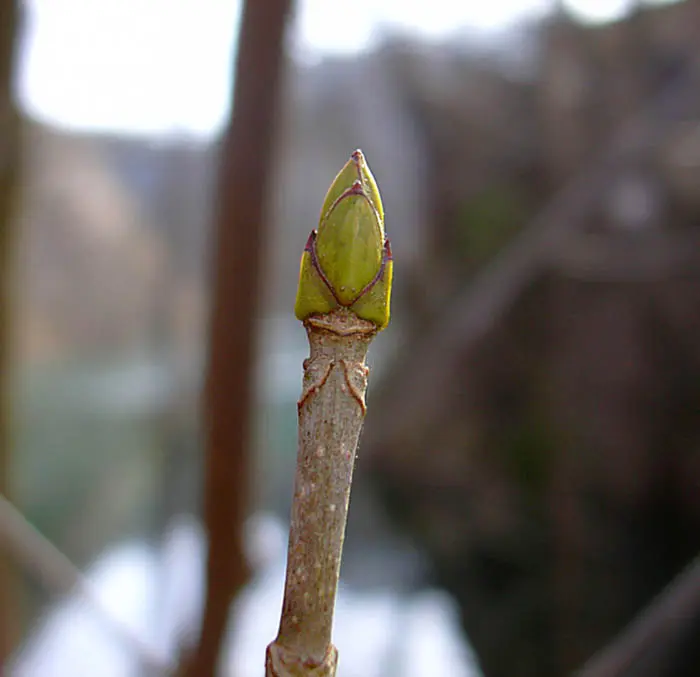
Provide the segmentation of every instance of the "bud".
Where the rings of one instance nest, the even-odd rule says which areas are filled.
[[[298,291],[295,308],[296,318],[303,320],[314,314],[325,314],[340,306],[348,308],[361,318],[373,322],[381,330],[388,324],[393,263],[389,243],[385,236],[383,207],[377,186],[361,151],[357,150],[336,177],[328,191],[322,209],[318,230],[311,233],[302,256]]]

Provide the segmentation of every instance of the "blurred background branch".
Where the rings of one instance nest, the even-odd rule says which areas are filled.
[[[10,462],[10,439],[9,426],[10,412],[9,387],[10,347],[10,317],[9,308],[12,279],[13,220],[16,203],[16,192],[19,185],[20,145],[20,118],[13,99],[20,21],[20,9],[19,0],[0,0],[0,494],[8,494],[11,490],[9,478]],[[21,639],[17,594],[17,575],[7,558],[0,557],[0,666],[4,664]]]
[[[688,565],[619,636],[590,659],[580,671],[576,672],[575,677],[659,677],[690,674],[684,666],[688,659],[677,660],[679,656],[686,656],[690,652],[696,656],[695,665],[700,658],[700,648],[697,643],[700,632],[700,558]]]
[[[216,221],[213,244],[214,260],[214,277],[204,424],[205,428],[204,519],[208,541],[205,602],[200,637],[185,673],[191,677],[212,677],[216,674],[232,601],[249,577],[243,545],[243,525],[249,510],[249,487],[251,479],[251,424],[256,390],[254,384],[257,330],[261,314],[263,273],[269,262],[265,248],[269,241],[268,214],[265,208],[271,177],[275,134],[282,78],[285,28],[291,6],[291,0],[249,0],[244,2],[230,120],[220,151]]]
[[[104,609],[91,585],[65,555],[33,528],[5,497],[0,494],[0,541],[6,554],[8,563],[12,559],[26,572],[30,572],[55,596],[67,595],[72,593],[78,595],[89,611],[108,631],[112,635],[120,640],[126,650],[134,654],[148,675],[165,676],[172,671],[164,659],[157,657],[149,647],[135,633]]]

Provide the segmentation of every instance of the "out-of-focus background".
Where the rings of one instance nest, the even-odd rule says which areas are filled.
[[[179,662],[180,674],[213,675],[213,654],[223,676],[261,676],[265,644],[274,638],[281,604],[288,513],[296,447],[296,405],[307,341],[292,312],[299,256],[330,181],[355,147],[362,147],[382,190],[395,261],[393,321],[372,347],[369,413],[359,453],[335,626],[341,677],[558,677],[571,674],[615,638],[700,551],[700,1],[513,0],[349,3],[215,0],[1,0],[0,13],[0,270],[3,302],[0,317],[3,405],[0,486],[3,496],[0,545],[0,672],[19,677],[160,675]],[[643,648],[645,659],[599,675],[690,677],[700,674],[700,603],[672,612]],[[39,542],[29,524],[55,545],[80,572]],[[256,120],[247,101],[268,101]]]

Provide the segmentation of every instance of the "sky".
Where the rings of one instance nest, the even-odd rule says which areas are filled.
[[[29,8],[18,83],[18,97],[23,108],[32,118],[67,129],[161,136],[175,134],[209,137],[219,132],[228,112],[233,50],[240,16],[240,0],[25,0]],[[555,0],[489,0],[485,2],[462,2],[449,0],[354,0],[351,18],[333,0],[299,0],[289,35],[290,54],[301,62],[315,62],[327,55],[351,55],[375,46],[385,31],[399,32],[430,41],[444,40],[460,30],[499,31],[520,20],[544,15],[553,5]],[[566,0],[565,5],[582,20],[596,22],[615,20],[627,11],[634,0]]]

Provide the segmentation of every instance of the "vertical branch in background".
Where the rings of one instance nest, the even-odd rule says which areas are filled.
[[[206,597],[200,637],[187,670],[190,677],[211,677],[215,674],[232,598],[245,582],[247,573],[243,549],[242,526],[247,510],[248,463],[252,407],[255,332],[260,284],[261,253],[266,233],[264,209],[271,170],[275,121],[277,113],[284,49],[284,31],[292,0],[249,0],[244,4],[235,74],[234,102],[220,157],[216,230],[214,238],[215,268],[205,415],[206,442],[204,516],[209,541],[206,571]]]
[[[16,0],[0,0],[0,492],[7,495],[10,460],[8,427],[9,407],[7,391],[8,377],[9,308],[8,303],[10,268],[9,263],[12,240],[11,235],[15,194],[18,181],[20,137],[19,116],[13,101],[12,85],[16,61],[15,57],[19,20],[19,7]],[[3,556],[0,560],[0,666],[5,664],[19,637],[17,626],[20,615],[13,598],[13,573],[8,559]]]

